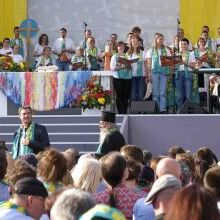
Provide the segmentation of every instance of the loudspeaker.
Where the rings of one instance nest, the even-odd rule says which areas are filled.
[[[199,106],[199,104],[193,103],[189,101],[186,101],[183,105],[179,111],[179,114],[206,114],[207,112],[206,110]]]
[[[132,101],[131,103],[130,110],[130,114],[153,114],[158,113],[158,109],[157,105],[155,101],[148,101],[142,100],[144,101]]]

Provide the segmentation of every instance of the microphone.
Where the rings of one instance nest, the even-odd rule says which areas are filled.
[[[83,22],[83,24],[86,28],[87,27],[87,23],[85,22]]]
[[[178,18],[177,20],[178,24],[180,24],[180,20]]]

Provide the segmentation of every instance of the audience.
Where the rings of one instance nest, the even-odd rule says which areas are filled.
[[[4,180],[7,170],[7,165],[8,165],[5,151],[1,150],[0,151],[0,202],[5,201],[3,200],[8,200],[10,195],[9,194],[9,188],[7,184]]]
[[[13,192],[12,191],[12,196],[9,200],[5,201],[0,204],[0,219],[9,220],[16,219],[21,220],[29,220],[36,219],[36,220],[40,219],[40,218],[44,212],[44,200],[48,195],[47,191],[43,184],[38,180],[35,178],[31,177],[27,177],[21,179],[16,182]]]
[[[174,176],[169,174],[164,174],[164,175],[158,178],[154,183],[151,190],[148,195],[146,199],[146,202],[147,204],[152,203],[153,206],[155,211],[156,219],[157,220],[163,220],[170,207],[170,201],[177,191],[181,189],[181,181]]]
[[[101,165],[102,175],[108,185],[108,189],[102,192],[94,194],[94,197],[97,203],[103,203],[109,205],[122,211],[127,219],[132,219],[132,212],[133,206],[139,197],[140,198],[144,196],[144,194],[137,192],[133,189],[126,187],[125,182],[128,176],[128,171],[126,165],[126,160],[122,157],[120,153],[116,152],[111,152],[101,158]]]
[[[220,220],[219,215],[217,207],[217,202],[213,195],[207,190],[206,189],[195,184],[193,184],[184,188],[175,194],[169,206],[169,208],[165,217],[165,220],[173,220],[171,219],[186,220],[192,219],[195,220]]]
[[[37,173],[39,178],[44,184],[44,185],[48,191],[48,193],[51,193],[60,188],[64,185],[68,185],[64,180],[65,176],[67,175],[68,171],[65,158],[64,157],[61,153],[54,149],[50,149],[45,151],[44,151],[39,161],[38,162],[37,169]]]
[[[217,199],[217,203],[219,212],[220,212],[220,168],[219,166],[215,166],[215,167],[209,169],[206,173],[204,177],[204,187],[211,191],[216,198]]]
[[[74,187],[78,188],[84,191],[86,191],[90,193],[95,193],[100,182],[102,178],[101,171],[101,166],[100,162],[94,159],[89,159],[85,158],[80,160],[79,161],[76,165],[71,173],[73,180]]]
[[[52,207],[50,215],[51,215],[51,220],[78,220],[80,216],[91,208],[95,206],[95,202],[92,198],[90,194],[77,189],[69,189],[65,191],[61,193],[61,194],[55,202],[53,206]]]

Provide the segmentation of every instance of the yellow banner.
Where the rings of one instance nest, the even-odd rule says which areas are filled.
[[[213,38],[217,38],[218,36],[217,28],[220,27],[220,0],[180,0],[180,22],[181,22],[180,26],[184,29],[185,35],[188,38],[194,42],[192,43],[196,43],[201,34],[201,30],[204,25],[205,25],[209,26],[210,32],[210,36]]]
[[[16,26],[20,26],[21,21],[22,21],[27,18],[27,0],[0,0],[0,13],[1,17],[0,22],[0,41],[2,41],[5,37],[9,37],[9,38],[13,37],[13,28]]]

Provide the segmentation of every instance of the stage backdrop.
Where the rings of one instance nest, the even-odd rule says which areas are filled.
[[[142,28],[142,36],[147,44],[151,45],[153,39],[153,35],[155,32],[159,32],[163,33],[170,43],[172,38],[172,37],[176,32],[176,22],[179,15],[179,0],[159,0],[155,1],[137,0],[110,0],[112,1],[104,0],[64,0],[60,1],[48,0],[29,0],[29,16],[38,22],[40,30],[40,34],[46,32],[49,36],[51,46],[54,41],[59,35],[59,29],[62,27],[66,27],[69,32],[68,34],[76,43],[77,46],[83,38],[83,22],[88,23],[88,28],[92,30],[93,34],[97,40],[101,50],[112,32],[117,33],[120,40],[126,40],[126,35],[130,32],[132,27],[137,25]]]
[[[27,0],[0,0],[0,16],[1,14],[0,23],[0,41],[1,41],[6,37],[12,37],[13,35],[13,28],[20,25],[21,21],[27,18]]]
[[[180,16],[181,26],[183,27],[185,31],[185,35],[188,37],[195,43],[200,35],[201,35],[201,30],[202,26],[207,25],[209,26],[210,30],[210,34],[212,38],[217,38],[217,29],[220,25],[220,1],[218,0],[180,0]]]

